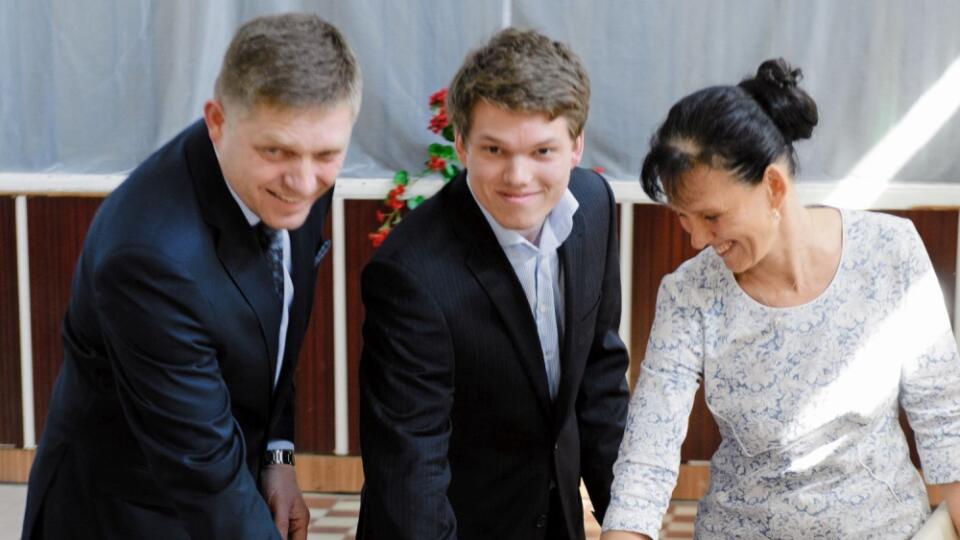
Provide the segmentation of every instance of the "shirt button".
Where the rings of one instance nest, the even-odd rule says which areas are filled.
[[[547,514],[542,514],[537,518],[536,523],[536,527],[538,528],[542,528],[547,524],[547,520],[548,518]]]
[[[539,306],[539,310],[541,314],[545,313],[545,305],[541,303]]]

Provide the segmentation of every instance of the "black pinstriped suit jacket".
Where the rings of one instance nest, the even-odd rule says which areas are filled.
[[[550,401],[540,343],[531,310],[518,279],[461,175],[407,217],[387,239],[362,273],[362,294],[365,307],[364,344],[360,368],[360,430],[365,478],[358,539],[542,539],[551,482],[556,482],[570,538],[584,538],[582,508],[578,486],[582,475],[600,519],[608,503],[612,469],[624,428],[628,398],[626,381],[627,353],[617,333],[621,302],[614,198],[606,182],[596,173],[574,168],[569,187],[579,203],[572,232],[559,250],[564,286],[565,323],[561,347],[561,377],[558,399]]]

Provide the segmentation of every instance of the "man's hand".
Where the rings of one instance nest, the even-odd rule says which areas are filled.
[[[271,464],[264,469],[262,477],[262,491],[267,504],[272,514],[276,525],[282,538],[296,540],[306,540],[310,521],[309,511],[297,482],[294,467],[290,465],[280,464]]]

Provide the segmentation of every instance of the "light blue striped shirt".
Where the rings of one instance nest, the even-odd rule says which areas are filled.
[[[580,205],[568,188],[559,202],[548,215],[541,229],[538,245],[531,243],[519,231],[502,227],[481,204],[477,202],[514,270],[525,293],[535,321],[542,350],[551,400],[555,399],[558,391],[560,378],[560,341],[563,331],[563,292],[559,259],[557,250],[572,232],[573,216]],[[473,196],[473,192],[468,175],[467,182]]]

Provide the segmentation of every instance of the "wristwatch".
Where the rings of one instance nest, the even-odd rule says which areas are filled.
[[[283,449],[276,449],[272,450],[267,450],[264,455],[263,464],[268,465],[279,464],[294,465],[294,454],[293,450]]]

